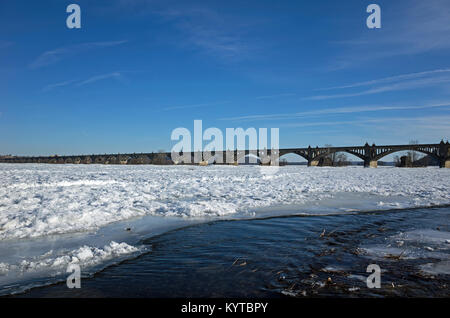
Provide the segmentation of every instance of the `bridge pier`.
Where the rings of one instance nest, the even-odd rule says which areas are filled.
[[[364,163],[364,167],[369,168],[369,167],[372,168],[377,168],[378,165],[377,160],[365,160]]]
[[[92,158],[89,156],[85,157],[84,157],[81,162],[83,164],[91,164],[92,162]]]
[[[308,162],[308,166],[319,166],[319,160],[309,160]]]
[[[450,159],[444,160],[446,159],[440,161],[440,168],[450,168]]]

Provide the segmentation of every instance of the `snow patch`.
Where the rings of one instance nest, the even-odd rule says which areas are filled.
[[[58,275],[65,272],[66,269],[69,264],[78,264],[82,268],[97,265],[107,260],[128,254],[139,252],[139,249],[135,247],[122,242],[122,243],[111,241],[109,245],[106,245],[102,248],[87,246],[83,246],[71,251],[60,251],[58,255],[54,255],[52,250],[44,254],[29,259],[25,259],[17,264],[0,263],[0,274],[4,275],[11,271],[19,275],[31,272],[46,271],[51,271],[53,275]]]

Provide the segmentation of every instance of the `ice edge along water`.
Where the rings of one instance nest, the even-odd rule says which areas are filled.
[[[285,214],[296,214],[345,213],[354,211],[414,207],[450,204],[450,170],[437,168],[411,169],[388,168],[366,169],[359,167],[331,168],[310,168],[299,166],[282,167],[274,173],[264,174],[264,167],[250,166],[139,166],[0,164],[0,289],[12,282],[39,277],[60,275],[63,267],[72,262],[80,263],[84,268],[93,268],[108,261],[139,253],[139,242],[144,237],[188,224],[221,218],[258,217]],[[124,226],[132,228],[130,233],[124,232]]]

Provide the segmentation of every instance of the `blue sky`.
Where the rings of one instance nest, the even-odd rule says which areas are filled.
[[[412,138],[422,143],[436,143],[450,137],[450,2],[446,0],[416,1],[220,1],[149,1],[141,0],[75,1],[16,1],[0,1],[0,153],[24,155],[148,152],[164,149],[168,152],[176,142],[170,140],[171,131],[179,126],[193,129],[193,119],[202,119],[204,127],[280,128],[280,147],[336,145],[389,144],[408,143]],[[66,28],[66,7],[71,3],[79,4],[82,11],[82,28],[78,30]],[[371,3],[379,4],[382,11],[382,29],[366,28],[366,7]]]

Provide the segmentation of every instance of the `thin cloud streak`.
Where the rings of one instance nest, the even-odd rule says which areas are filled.
[[[197,104],[187,105],[168,107],[166,107],[161,110],[166,111],[185,109],[194,108],[195,108],[212,106],[226,104],[230,102],[228,101],[220,101],[222,102],[207,103]]]
[[[101,48],[117,46],[123,44],[127,42],[125,39],[121,41],[95,42],[91,42],[83,43],[62,47],[44,52],[35,59],[29,66],[32,69],[36,69],[54,64],[68,57],[80,54],[94,49]]]
[[[450,121],[450,116],[428,116],[426,117],[415,118],[395,117],[389,117],[373,119],[360,119],[341,121],[329,121],[302,123],[298,123],[284,124],[279,127],[299,127],[322,126],[342,125],[359,124],[363,124],[372,123],[376,124],[390,122],[416,122],[415,127],[421,127],[429,129],[434,128],[441,130],[445,128],[447,132],[450,131],[450,126],[444,124]],[[397,129],[397,127],[392,127],[392,129]],[[444,125],[440,125],[441,122]]]
[[[233,117],[223,118],[219,120],[236,121],[247,121],[270,120],[287,120],[295,118],[302,118],[316,116],[320,115],[337,114],[355,113],[372,112],[384,111],[399,110],[407,110],[428,109],[435,108],[450,107],[450,101],[446,101],[448,102],[425,104],[426,105],[415,105],[407,106],[409,105],[386,106],[382,105],[368,106],[344,107],[327,109],[311,111],[291,113],[277,114],[269,114],[253,115]]]
[[[94,76],[88,79],[83,81],[76,84],[76,86],[82,86],[88,84],[97,82],[103,80],[112,78],[115,79],[120,79],[122,75],[118,72],[115,72],[111,73]]]
[[[48,85],[43,88],[42,91],[47,92],[57,88],[74,85],[74,86],[78,87],[83,86],[97,82],[102,80],[111,79],[119,80],[122,79],[122,73],[120,72],[113,72],[111,73],[103,74],[90,77],[90,78],[83,80],[71,80]]]
[[[294,93],[286,93],[282,94],[277,94],[273,95],[261,96],[255,97],[255,99],[270,99],[282,97],[287,97],[296,96],[296,94]]]
[[[69,80],[71,81],[66,81],[53,84],[50,84],[46,86],[42,89],[42,91],[47,92],[59,87],[62,87],[70,85],[74,83],[76,81],[74,80]]]
[[[329,90],[342,89],[359,87],[391,82],[400,80],[404,80],[413,79],[421,77],[428,75],[445,73],[450,72],[450,68],[445,69],[440,69],[429,71],[419,72],[399,75],[373,80],[356,83],[340,86],[331,87],[327,88],[320,88],[315,90]]]
[[[414,80],[403,82],[395,83],[390,85],[378,87],[358,92],[352,93],[348,93],[328,95],[320,95],[302,98],[305,100],[321,100],[341,98],[362,96],[394,91],[407,90],[425,87],[448,83],[450,82],[450,77],[442,77],[440,78],[430,78]]]

